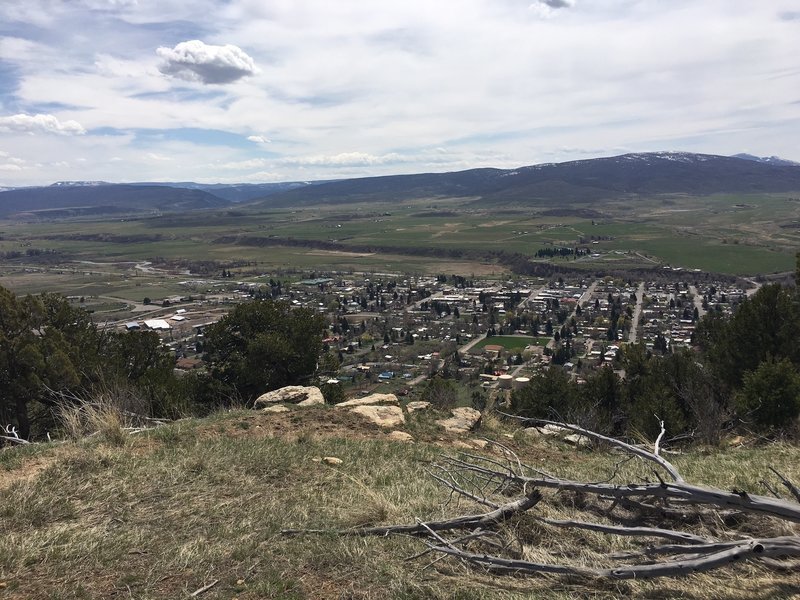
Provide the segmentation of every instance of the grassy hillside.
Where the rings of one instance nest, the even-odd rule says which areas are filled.
[[[440,453],[456,453],[464,441],[442,434],[433,423],[434,414],[418,414],[405,427],[417,440],[416,444],[391,443],[384,431],[344,411],[323,407],[272,415],[248,411],[221,413],[204,420],[185,420],[148,432],[127,436],[112,427],[86,440],[0,450],[0,598],[182,598],[215,581],[219,582],[198,597],[209,599],[302,598],[484,598],[488,599],[539,598],[788,598],[798,582],[796,574],[775,572],[749,564],[679,580],[609,583],[544,576],[535,578],[499,577],[469,570],[449,559],[434,563],[431,555],[406,561],[425,547],[412,538],[353,538],[324,535],[281,536],[284,527],[348,527],[377,523],[411,522],[480,510],[466,503],[448,502],[448,495],[425,472]],[[800,449],[782,444],[691,452],[674,460],[690,481],[764,492],[759,480],[768,476],[768,465],[800,480]],[[575,449],[557,441],[533,441],[487,417],[477,435],[502,440],[530,464],[564,476],[600,480],[612,474],[619,459],[606,453]],[[533,541],[530,551],[543,561],[564,553],[586,564],[604,563],[609,553],[627,550],[627,542],[612,541],[602,534],[557,530],[525,519],[509,524]],[[553,493],[553,502],[534,511],[549,517],[573,517],[581,499]],[[648,472],[646,467],[629,463],[621,467],[623,477]],[[332,467],[318,460],[325,455],[339,457],[343,464]],[[709,532],[720,524],[700,522],[692,530]]]

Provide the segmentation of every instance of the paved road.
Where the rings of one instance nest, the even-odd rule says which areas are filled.
[[[636,297],[637,301],[632,318],[632,325],[630,330],[628,339],[629,343],[635,343],[637,338],[638,326],[642,308],[644,289],[644,282],[640,282],[636,292]]]
[[[568,323],[572,318],[576,316],[578,306],[580,306],[582,310],[591,299],[599,282],[595,279],[583,293],[576,303],[574,308],[564,323]],[[551,349],[551,350],[555,348],[555,339],[553,338],[548,342],[547,347]]]
[[[528,297],[522,299],[516,308],[522,308],[526,307],[527,303],[534,300],[539,293],[547,286],[543,284],[535,288],[534,288]]]
[[[689,285],[689,291],[693,296],[693,301],[694,305],[698,312],[699,317],[701,318],[705,315],[707,311],[703,308],[702,303],[703,299],[701,295],[697,289],[695,285]]]

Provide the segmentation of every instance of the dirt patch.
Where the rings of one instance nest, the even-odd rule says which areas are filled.
[[[365,257],[374,256],[374,253],[358,252],[352,252],[332,250],[312,250],[304,253],[305,255],[312,256],[335,256],[350,257],[361,258]]]
[[[515,222],[508,220],[495,220],[493,221],[489,221],[479,224],[478,227],[486,228],[493,227],[503,226]]]
[[[34,479],[37,475],[56,462],[76,453],[74,448],[66,447],[57,448],[45,455],[36,455],[22,458],[19,465],[8,468],[0,467],[0,491],[6,490],[14,484],[21,481],[28,481]],[[15,448],[8,448],[3,451],[11,452],[15,451]]]
[[[439,231],[438,231],[432,235],[432,238],[437,238],[442,237],[446,235],[459,232],[459,228],[464,224],[456,222],[458,223],[446,223],[442,225],[438,226]]]

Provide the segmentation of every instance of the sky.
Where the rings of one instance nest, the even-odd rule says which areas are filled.
[[[240,182],[303,181],[405,173],[454,171],[476,167],[504,168],[647,151],[682,151],[729,155],[741,152],[800,160],[800,4],[793,0],[322,0],[1,0],[0,5],[0,186],[45,185],[64,180]]]

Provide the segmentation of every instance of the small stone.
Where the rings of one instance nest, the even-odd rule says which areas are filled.
[[[543,435],[555,436],[556,435],[564,435],[568,434],[572,430],[556,425],[550,424],[546,424],[540,430]]]
[[[592,444],[588,437],[576,433],[576,434],[567,435],[562,439],[566,442],[572,445],[579,447],[588,447]]]
[[[431,403],[427,401],[411,401],[406,404],[406,409],[409,414],[411,414],[416,411],[420,411],[425,410],[430,408]]]
[[[280,413],[289,412],[290,410],[289,408],[283,405],[274,405],[266,408],[262,409],[262,412],[269,413]]]
[[[329,456],[327,456],[322,458],[322,462],[329,465],[341,465],[343,462],[343,460],[337,457]]]
[[[393,441],[402,442],[413,442],[413,436],[406,432],[396,430],[389,433],[388,438]]]
[[[483,439],[470,439],[469,442],[472,446],[479,449],[483,449],[487,447],[489,442],[487,440]]]

